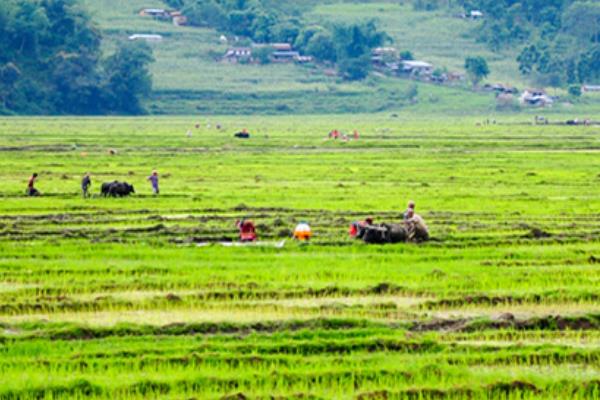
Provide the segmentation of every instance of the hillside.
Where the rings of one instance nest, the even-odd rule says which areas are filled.
[[[385,111],[435,112],[454,115],[490,113],[495,111],[494,96],[488,93],[474,93],[467,88],[452,88],[418,83],[416,101],[408,101],[408,93],[415,91],[415,82],[402,79],[373,76],[361,83],[345,83],[334,77],[326,76],[321,68],[292,65],[228,65],[214,61],[215,54],[223,54],[228,47],[219,42],[219,33],[211,29],[180,27],[137,15],[140,9],[146,7],[166,7],[162,0],[82,0],[103,31],[105,51],[110,51],[116,42],[133,33],[159,33],[165,37],[164,42],[152,45],[156,61],[153,65],[154,93],[147,106],[150,112],[156,114],[189,114],[304,113],[378,112]],[[441,68],[461,72],[465,57],[469,55],[482,55],[489,61],[491,72],[488,81],[512,84],[522,88],[527,85],[519,75],[514,53],[492,52],[471,38],[475,22],[450,16],[447,11],[415,12],[410,4],[382,1],[376,2],[329,3],[316,6],[307,14],[309,20],[348,21],[370,17],[378,18],[382,26],[394,39],[394,45],[400,50],[410,50],[417,58],[426,60]]]

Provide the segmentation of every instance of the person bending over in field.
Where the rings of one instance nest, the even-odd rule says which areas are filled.
[[[404,223],[406,228],[408,241],[417,242],[425,241],[429,239],[429,230],[422,217],[414,212],[414,209],[409,208],[406,213]]]
[[[89,196],[89,187],[90,189],[92,183],[91,180],[90,174],[86,172],[82,180],[81,185],[82,193],[84,198],[90,197]]]
[[[256,228],[253,222],[249,220],[242,219],[241,221],[237,221],[236,225],[239,230],[239,236],[241,242],[253,242],[257,240]]]
[[[150,181],[152,186],[153,193],[154,195],[158,195],[159,193],[159,180],[157,170],[153,171],[152,175],[148,177],[148,181]]]
[[[349,230],[349,234],[352,238],[356,238],[360,236],[361,230],[363,230],[365,227],[370,226],[374,224],[374,221],[372,217],[368,217],[363,221],[356,221],[351,223]]]
[[[39,191],[35,188],[35,185],[38,175],[37,173],[33,173],[28,182],[28,185],[26,193],[29,196],[39,196],[41,195]]]

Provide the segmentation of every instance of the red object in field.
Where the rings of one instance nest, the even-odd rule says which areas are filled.
[[[244,242],[251,242],[257,240],[256,230],[254,225],[252,221],[242,221],[238,222],[238,226],[240,234],[240,240]]]
[[[363,228],[370,225],[373,225],[373,218],[371,217],[367,217],[364,221],[354,222],[350,225],[349,231],[349,235],[354,238],[358,235],[359,228]]]

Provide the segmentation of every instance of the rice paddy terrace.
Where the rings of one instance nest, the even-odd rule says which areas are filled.
[[[578,126],[476,125],[474,120],[421,123],[383,115],[371,116],[263,118],[9,119],[0,122],[0,398],[192,398],[205,399],[582,398],[600,398],[600,128]],[[371,215],[378,221],[397,221],[410,198],[431,227],[433,241],[419,245],[368,246],[348,238],[349,222]],[[276,243],[288,238],[295,224],[304,220],[311,224],[316,236],[308,246],[287,240],[283,247],[220,245],[236,238],[235,220],[244,217],[255,220],[261,240]],[[136,195],[126,199],[99,198],[99,183],[124,179],[136,187]],[[326,141],[328,130],[360,131],[359,141]],[[82,199],[78,182],[86,170],[92,174],[94,198]],[[39,172],[40,198],[23,197],[30,173]],[[161,174],[161,196],[153,197],[146,178],[154,168]],[[249,141],[234,141],[232,133],[245,126],[253,133]]]

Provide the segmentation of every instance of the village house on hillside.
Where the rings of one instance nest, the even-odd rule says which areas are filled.
[[[469,18],[474,19],[482,19],[484,16],[483,12],[482,12],[479,10],[471,10],[469,14]]]
[[[581,89],[582,93],[599,92],[600,92],[600,85],[583,85]]]
[[[292,44],[288,43],[274,43],[270,44],[264,45],[272,48],[276,51],[293,51],[293,47]]]
[[[484,90],[489,91],[495,92],[497,94],[503,93],[510,94],[518,94],[518,89],[512,86],[507,85],[499,83],[495,83],[497,84],[485,84],[483,87]]]
[[[376,67],[386,67],[390,63],[397,63],[400,57],[396,48],[392,47],[379,47],[372,50],[371,57],[372,64]]]
[[[261,49],[268,48],[272,50],[269,56],[270,62],[281,63],[289,63],[293,62],[302,63],[312,62],[314,57],[308,56],[302,56],[299,52],[294,50],[292,45],[288,43],[273,43],[271,44],[254,44],[250,47],[236,47],[228,49],[222,58],[222,62],[235,63],[251,63],[258,62],[254,56],[254,51],[257,49]]]
[[[155,18],[165,19],[169,19],[171,16],[168,10],[157,8],[146,8],[141,10],[140,9],[139,15],[142,16],[146,17],[147,16]]]
[[[401,62],[401,72],[413,76],[428,76],[432,74],[434,69],[434,66],[428,62],[416,60],[407,60]]]
[[[222,61],[232,63],[238,63],[242,62],[243,63],[252,61],[252,47],[236,47],[228,49],[224,56],[222,57]]]
[[[543,107],[547,106],[552,105],[554,101],[551,97],[546,94],[545,90],[541,89],[526,89],[522,94],[520,99],[521,104],[531,106]]]
[[[156,19],[165,20],[171,20],[175,26],[182,26],[187,24],[187,17],[185,16],[179,11],[174,10],[174,11],[158,8],[144,8],[139,11],[139,15],[143,17],[151,17]]]
[[[187,25],[188,21],[187,17],[183,15],[180,11],[174,11],[170,13],[172,20],[174,26],[183,26]]]

